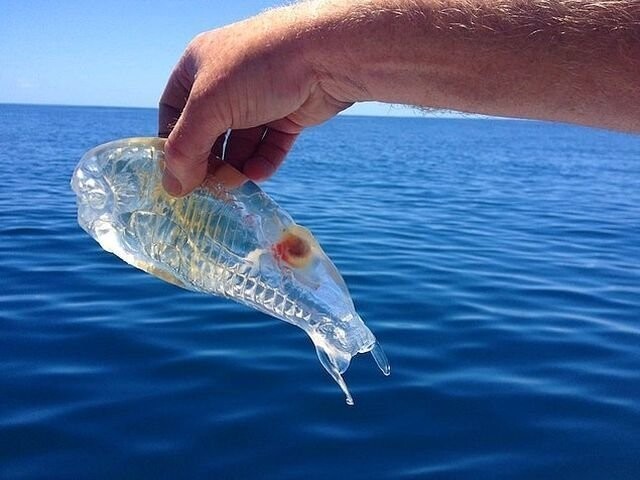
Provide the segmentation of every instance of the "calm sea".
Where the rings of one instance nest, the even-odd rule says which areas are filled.
[[[355,359],[346,376],[357,404],[347,408],[342,393],[321,367],[303,331],[227,300],[186,292],[136,270],[104,251],[77,226],[69,177],[81,154],[92,146],[117,138],[155,134],[155,110],[1,105],[0,110],[0,479],[135,479],[182,478],[347,479],[403,478],[498,479],[640,479],[640,137],[561,125],[515,121],[458,119],[339,118],[304,134],[278,175],[263,186],[297,220],[311,229],[344,275],[358,309],[384,347],[392,365],[392,376],[382,377],[370,356]]]

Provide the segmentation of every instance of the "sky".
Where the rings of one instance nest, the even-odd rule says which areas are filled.
[[[15,103],[146,107],[156,106],[170,72],[187,44],[196,34],[246,18],[283,2],[264,0],[201,0],[179,1],[108,0],[100,1],[66,0],[0,0],[0,103]],[[404,107],[367,103],[353,106],[348,113],[394,116],[421,115],[417,111]]]

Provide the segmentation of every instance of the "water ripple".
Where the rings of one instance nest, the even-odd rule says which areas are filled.
[[[67,183],[74,164],[85,149],[116,137],[153,134],[156,111],[146,110],[0,106],[0,174],[4,180],[0,195],[0,460],[2,478],[301,478],[601,478],[634,479],[640,477],[640,372],[640,236],[640,140],[631,136],[535,122],[423,119],[338,119],[303,135],[281,172],[264,186],[300,222],[311,228],[344,275],[360,313],[375,332],[392,362],[392,376],[380,376],[370,355],[357,356],[346,375],[357,404],[350,409],[315,358],[314,348],[302,331],[228,301],[183,291],[135,270],[100,250],[76,225],[74,200]]]

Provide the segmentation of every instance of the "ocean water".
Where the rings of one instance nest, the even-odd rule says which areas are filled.
[[[393,369],[390,377],[381,376],[370,356],[357,356],[346,376],[357,405],[346,407],[342,393],[321,367],[303,331],[224,299],[187,292],[140,272],[105,252],[77,226],[69,178],[76,163],[86,149],[115,138],[155,134],[154,110],[0,105],[0,479],[316,478],[640,479],[640,137],[563,125],[517,121],[457,119],[339,118],[304,133],[278,175],[263,186],[299,222],[310,227],[346,278],[357,307],[386,350]]]

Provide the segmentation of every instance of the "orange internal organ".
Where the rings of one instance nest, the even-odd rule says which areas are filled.
[[[312,249],[308,241],[304,238],[291,230],[287,230],[283,234],[279,242],[273,246],[273,251],[275,256],[287,264],[295,268],[303,268],[308,265],[312,255]]]

